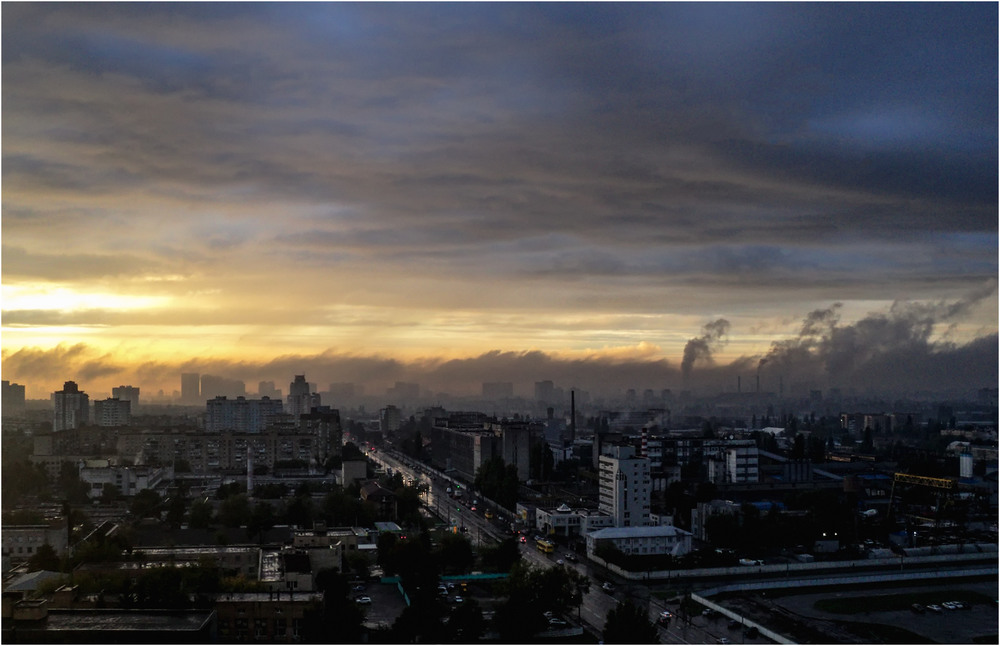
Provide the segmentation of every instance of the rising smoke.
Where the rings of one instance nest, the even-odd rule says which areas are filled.
[[[725,344],[730,325],[726,319],[721,318],[704,326],[702,336],[689,340],[684,349],[681,371],[685,382],[689,379],[696,362],[700,361],[711,364],[713,351],[721,347]]]

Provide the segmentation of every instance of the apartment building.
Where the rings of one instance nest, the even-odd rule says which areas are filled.
[[[636,456],[635,448],[629,445],[614,445],[607,448],[607,453],[599,457],[599,510],[614,518],[614,526],[619,527],[645,526],[649,524],[651,485],[649,462],[647,458]]]

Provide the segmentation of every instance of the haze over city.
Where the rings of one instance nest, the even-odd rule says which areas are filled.
[[[403,380],[460,394],[478,392],[482,382],[509,381],[525,396],[538,379],[589,389],[642,388],[733,390],[739,375],[775,391],[777,382],[900,394],[928,391],[965,392],[998,385],[997,4],[651,4],[3,3],[2,371],[4,379],[25,384],[28,398],[46,398],[70,378],[94,394],[131,382],[149,392],[178,390],[182,371],[285,384],[297,373],[317,383],[358,382],[377,389]]]

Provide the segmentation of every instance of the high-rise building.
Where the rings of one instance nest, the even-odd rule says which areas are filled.
[[[125,385],[112,388],[112,397],[125,401],[130,402],[130,407],[131,413],[137,413],[139,406],[140,388],[131,386],[132,385],[124,386]]]
[[[267,397],[259,399],[247,399],[243,397],[232,399],[222,396],[218,396],[206,402],[205,430],[210,432],[233,431],[248,433],[258,433],[263,431],[271,424],[275,417],[283,414],[282,400],[273,400]]]
[[[72,381],[66,381],[63,390],[52,393],[52,400],[54,409],[53,426],[53,431],[59,431],[68,429],[77,428],[89,422],[89,398],[87,394],[79,390],[78,385]]]
[[[131,419],[131,402],[127,400],[123,400],[116,398],[110,398],[105,400],[95,400],[94,405],[94,420],[97,425],[103,427],[112,427],[129,426]]]
[[[209,375],[201,375],[201,399],[206,401],[211,398],[219,396],[232,397],[239,397],[247,395],[244,381],[217,376]]]
[[[181,401],[185,404],[197,404],[201,402],[200,378],[200,374],[196,373],[181,373]]]
[[[544,402],[548,403],[554,401],[554,383],[550,380],[545,380],[547,381],[535,382],[534,388],[536,401]]]
[[[289,390],[289,394],[287,398],[287,412],[296,418],[301,415],[309,413],[313,407],[317,407],[321,405],[321,398],[319,394],[312,392],[312,385],[307,382],[304,375],[296,375],[293,382],[290,383]]]
[[[281,390],[276,388],[274,381],[260,381],[258,387],[258,396],[262,398],[267,397],[271,399],[275,399],[282,400],[282,395]]]
[[[23,411],[25,406],[25,386],[4,380],[2,382],[2,414],[7,415]]]
[[[342,429],[339,410],[319,405],[313,407],[307,412],[302,414],[297,421],[300,432],[308,434],[315,438],[313,458],[323,464],[328,458],[342,455]]]
[[[391,398],[397,401],[411,403],[419,397],[420,391],[420,387],[418,383],[402,382],[396,382],[392,388],[387,389],[387,397]]]
[[[484,382],[482,385],[482,395],[484,399],[491,400],[498,400],[513,398],[513,383],[509,382]]]
[[[387,433],[391,433],[399,430],[401,426],[401,412],[399,408],[393,405],[388,405],[380,411],[381,425],[383,432]]]
[[[612,516],[615,520],[615,527],[645,526],[650,524],[649,518],[651,491],[650,464],[647,458],[636,457],[634,447],[627,445],[609,447],[609,455],[600,455],[599,460],[599,485],[600,489],[599,510]]]

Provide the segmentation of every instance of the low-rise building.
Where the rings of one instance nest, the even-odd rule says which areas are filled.
[[[586,535],[588,557],[592,557],[602,544],[609,544],[628,555],[664,555],[681,556],[691,551],[692,541],[692,534],[671,525],[661,526],[615,527],[602,529]]]
[[[614,518],[608,514],[597,510],[583,508],[573,509],[565,503],[554,509],[548,508],[535,508],[535,525],[538,530],[545,535],[578,536],[607,527],[614,527]]]

